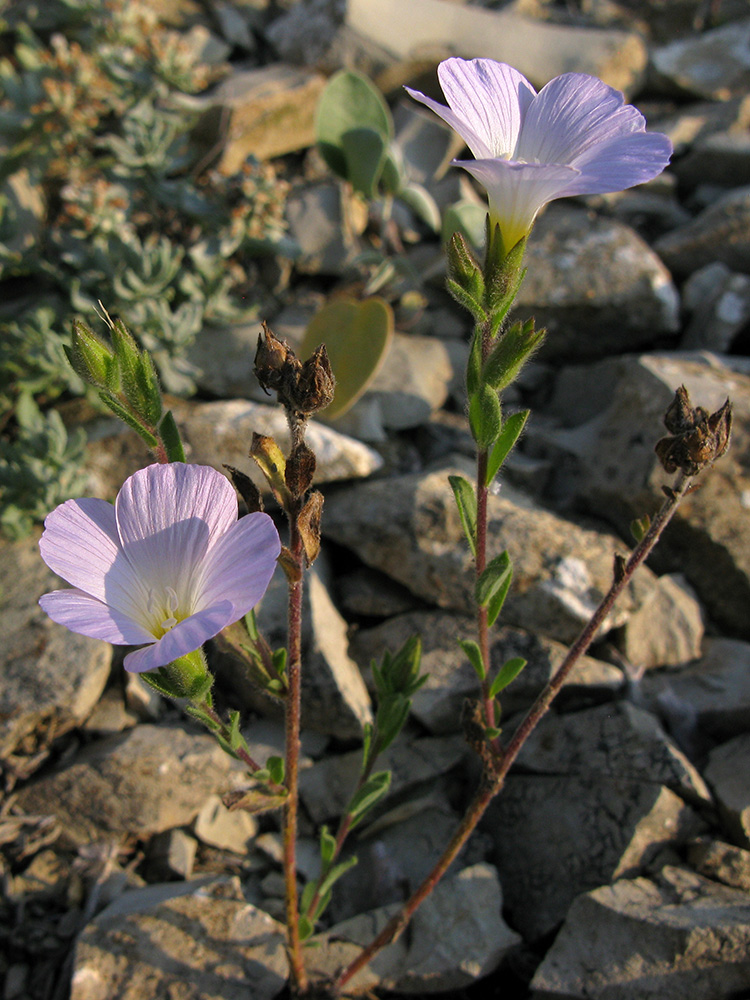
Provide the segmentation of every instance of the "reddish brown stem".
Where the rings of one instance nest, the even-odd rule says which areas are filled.
[[[337,978],[335,988],[340,989],[347,983],[382,949],[397,939],[417,909],[435,887],[470,836],[495,794],[500,791],[509,770],[526,740],[548,709],[578,660],[585,653],[617,598],[629,582],[636,570],[649,555],[689,488],[690,479],[681,474],[641,542],[636,546],[627,562],[619,570],[611,587],[571,648],[561,666],[537,699],[520,725],[505,750],[500,752],[495,767],[487,770],[480,786],[466,813],[449,844],[430,873],[401,909],[385,926],[377,936]]]

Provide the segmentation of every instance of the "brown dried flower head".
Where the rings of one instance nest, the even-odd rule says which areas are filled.
[[[727,399],[721,408],[710,415],[703,407],[692,407],[687,389],[684,385],[678,388],[664,418],[664,422],[671,435],[660,440],[654,448],[662,465],[668,473],[675,473],[678,469],[688,476],[693,476],[725,454],[730,442],[732,418],[731,402]]]
[[[255,358],[254,371],[262,387],[268,391],[275,391],[281,404],[288,410],[298,414],[307,415],[325,408],[332,402],[335,388],[335,380],[324,344],[320,345],[309,359],[302,363],[287,344],[275,336],[267,325],[263,323]]]

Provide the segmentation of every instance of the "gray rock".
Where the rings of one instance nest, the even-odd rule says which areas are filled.
[[[750,319],[750,276],[731,272],[723,263],[715,262],[693,273],[686,283],[684,289],[684,302],[692,314],[681,341],[681,347],[686,350],[705,349],[721,353],[728,352],[737,334],[741,332]]]
[[[348,626],[332,600],[324,560],[321,556],[306,577],[303,593],[303,624],[302,647],[303,662],[302,727],[344,739],[360,739],[364,725],[372,720],[369,695],[357,666],[348,653]],[[282,710],[280,702],[273,702],[259,690],[239,660],[219,637],[216,641],[221,654],[216,663],[216,670],[242,707],[279,716]],[[257,609],[257,619],[261,633],[273,648],[286,643],[288,590],[284,575],[277,572]]]
[[[156,835],[149,843],[147,861],[149,877],[157,881],[176,879],[191,879],[198,844],[197,840],[181,829],[171,829]]]
[[[136,900],[129,900],[130,909],[115,906],[102,912],[83,932],[76,947],[70,1000],[143,1000],[148,996],[166,996],[191,1000],[271,1000],[282,990],[288,972],[283,927],[263,911],[245,903],[238,880],[220,880],[208,885],[185,884],[180,895],[173,886],[155,902],[148,889]]]
[[[495,869],[488,864],[476,864],[444,879],[417,912],[409,926],[408,945],[396,944],[371,962],[371,973],[377,973],[382,988],[408,994],[429,994],[462,989],[495,970],[509,950],[519,942],[520,937],[506,925],[501,916],[502,893]],[[391,911],[370,912],[335,925],[325,938],[340,939],[364,946],[370,941]]]
[[[282,408],[236,399],[209,403],[174,400],[172,408],[183,438],[189,462],[211,465],[225,473],[223,463],[235,466],[253,478],[261,489],[268,490],[267,484],[247,455],[254,432],[274,437],[284,451],[289,449],[288,426]],[[125,478],[154,460],[128,429],[123,429],[121,425],[107,422],[99,426],[89,444],[87,462],[89,494],[113,499]],[[382,466],[382,458],[369,447],[313,420],[307,427],[307,443],[315,451],[317,459],[316,483],[369,475]]]
[[[325,180],[294,189],[287,198],[286,215],[289,226],[289,235],[299,244],[300,256],[295,263],[296,269],[302,273],[341,276],[361,250],[348,210],[347,197],[340,183],[336,181]]]
[[[535,997],[598,1000],[704,1000],[727,1000],[742,993],[750,978],[748,939],[750,932],[750,908],[746,893],[714,883],[686,870],[668,867],[654,881],[644,878],[622,880],[581,896],[573,903],[563,928],[530,983]]]
[[[209,795],[241,783],[242,772],[209,735],[189,732],[178,726],[140,725],[123,734],[90,744],[64,766],[27,785],[19,791],[18,805],[27,813],[54,814],[62,826],[64,842],[75,845],[129,834],[144,838],[170,828],[190,824]]]
[[[693,403],[714,412],[729,395],[734,407],[733,444],[726,456],[697,479],[700,488],[683,501],[656,552],[660,569],[683,572],[712,617],[736,634],[750,635],[747,609],[750,598],[750,520],[747,515],[750,480],[746,444],[750,415],[750,378],[729,368],[730,358],[694,353],[682,355],[658,354],[610,359],[590,366],[570,367],[559,374],[549,411],[567,426],[557,430],[539,430],[533,422],[528,434],[536,450],[555,460],[550,485],[552,494],[606,515],[626,537],[631,519],[655,512],[662,501],[661,486],[671,481],[652,451],[657,440],[665,434],[662,419],[680,384],[687,386]]]
[[[652,54],[652,61],[656,71],[678,89],[693,96],[722,101],[731,97],[746,95],[750,80],[750,18],[721,26],[687,39],[679,40],[655,50]]]
[[[394,431],[406,430],[426,423],[432,413],[445,403],[455,373],[450,354],[445,342],[432,337],[396,333],[380,369],[365,394],[365,403],[368,397],[377,401],[383,426]]]
[[[0,659],[0,758],[9,784],[17,777],[28,776],[45,758],[55,738],[84,722],[96,705],[109,677],[112,650],[109,644],[74,633],[51,621],[38,606],[37,599],[42,593],[69,586],[46,567],[38,553],[39,532],[16,544],[0,540],[0,634],[4,637]]]
[[[309,0],[294,6],[281,16],[275,19],[265,32],[266,36],[283,60],[296,65],[315,66],[323,60],[333,43],[338,29],[343,19],[347,0]]]
[[[750,135],[738,131],[734,133],[716,133],[696,143],[687,156],[675,164],[674,171],[681,183],[686,187],[695,187],[701,184],[713,184],[725,187],[734,187],[750,184]]]
[[[667,575],[659,577],[650,599],[630,616],[617,639],[618,646],[630,664],[638,671],[658,667],[672,667],[681,666],[698,658],[701,654],[704,625],[702,610],[694,592],[685,579],[679,574]]]
[[[750,273],[750,187],[745,185],[720,197],[689,223],[665,235],[655,242],[654,249],[672,272],[681,275],[688,275],[711,261],[720,261],[726,264],[730,269],[744,273]]]
[[[118,688],[109,688],[104,693],[83,725],[83,731],[91,736],[96,736],[100,737],[113,735],[135,726],[139,720],[138,715],[127,708],[124,702],[122,691]]]
[[[538,327],[547,327],[548,335],[540,355],[542,359],[562,356],[593,357],[635,350],[640,346],[652,344],[657,337],[677,332],[679,325],[679,298],[668,271],[658,257],[630,227],[611,219],[599,218],[580,208],[557,205],[551,207],[538,220],[530,237],[526,260],[528,271],[515,303],[516,316],[534,315]]]
[[[509,776],[501,794],[491,804],[484,821],[488,828],[503,831],[497,839],[494,859],[501,876],[509,922],[530,941],[550,933],[564,918],[575,896],[615,879],[635,875],[667,845],[678,845],[698,832],[697,817],[679,797],[665,787],[643,780],[616,778],[602,781],[589,776]]]
[[[442,612],[416,611],[395,617],[371,629],[360,629],[354,636],[350,649],[351,654],[363,668],[373,660],[380,661],[384,648],[395,652],[411,635],[420,635],[422,643],[421,671],[429,675],[427,681],[413,697],[412,715],[434,735],[455,732],[460,729],[461,712],[465,698],[476,698],[479,690],[477,676],[458,643],[458,638],[471,638],[477,629],[474,619]],[[567,650],[558,643],[505,626],[491,634],[491,660],[493,672],[497,670],[510,658],[520,656],[527,660],[527,666],[515,681],[503,692],[501,700],[505,717],[527,709],[556,670]],[[623,685],[623,674],[616,668],[590,657],[583,657],[564,686],[560,699],[569,705],[577,699],[594,700],[608,698]]]
[[[714,749],[709,755],[708,763],[704,770],[704,774],[716,797],[720,815],[727,831],[738,845],[744,848],[750,848],[750,733],[744,733]]]
[[[419,601],[405,588],[383,574],[365,567],[359,568],[339,576],[337,582],[341,609],[346,615],[373,618],[384,618],[410,611],[419,605]]]
[[[702,658],[680,671],[646,673],[638,688],[644,703],[660,713],[666,721],[669,730],[683,749],[693,755],[750,730],[750,644],[732,639],[710,638],[705,641],[705,652]]]
[[[750,96],[743,95],[723,102],[700,102],[681,107],[672,115],[657,118],[650,123],[654,129],[667,135],[672,142],[676,157],[680,156],[696,145],[718,133],[741,134],[750,126]]]
[[[671,741],[653,715],[626,702],[618,702],[563,715],[548,713],[529,737],[518,757],[518,765],[530,773],[553,774],[601,779],[618,778],[665,786],[682,798],[696,805],[711,803],[711,796],[701,776],[687,758]]]
[[[646,53],[643,41],[635,32],[577,28],[532,21],[510,12],[483,9],[479,6],[452,3],[447,0],[411,0],[406,7],[398,0],[382,0],[376,7],[366,0],[348,0],[346,23],[403,59],[417,52],[448,48],[456,55],[467,57],[481,56],[512,63],[538,88],[565,71],[585,72],[599,77],[612,86],[629,94],[640,84],[646,64]]]
[[[202,842],[211,846],[243,855],[247,853],[249,844],[258,833],[258,823],[254,816],[242,810],[231,811],[226,808],[218,795],[210,795],[204,803],[193,824],[194,835]]]
[[[466,756],[467,748],[464,739],[455,736],[437,737],[426,737],[409,742],[402,736],[378,758],[378,770],[390,770],[392,774],[389,794],[397,795],[440,776],[457,767]],[[300,795],[303,803],[315,822],[320,823],[341,815],[356,786],[362,760],[362,754],[360,750],[327,758],[300,773]]]
[[[402,476],[349,487],[327,496],[323,531],[328,537],[354,550],[364,562],[393,577],[422,598],[444,608],[473,613],[473,560],[465,540],[447,476],[458,469],[448,469],[437,472]],[[489,496],[489,535],[488,558],[495,557],[506,545],[515,567],[516,586],[512,588],[504,610],[504,621],[566,642],[574,639],[610,585],[613,558],[620,545],[612,536],[585,529],[538,506],[527,497],[505,486],[499,496]],[[641,603],[653,585],[649,572],[636,578],[613,614],[607,620],[602,631],[624,622],[629,612]]]
[[[750,851],[712,838],[707,835],[691,841],[687,848],[687,861],[699,874],[732,887],[750,891]]]

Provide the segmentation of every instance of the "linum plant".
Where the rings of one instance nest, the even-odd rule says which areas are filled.
[[[281,809],[290,985],[295,996],[337,996],[380,950],[396,939],[452,863],[504,781],[525,740],[543,716],[625,586],[653,548],[694,478],[727,450],[732,425],[729,402],[713,414],[692,405],[682,386],[664,417],[668,433],[655,447],[665,471],[676,476],[657,515],[633,523],[636,545],[629,557],[616,558],[611,587],[550,681],[507,743],[500,738],[498,697],[524,666],[523,659],[511,659],[494,676],[490,674],[489,631],[498,617],[512,582],[512,562],[506,552],[487,562],[488,490],[522,431],[529,413],[504,414],[501,395],[540,345],[544,335],[531,320],[509,322],[508,315],[523,277],[523,253],[537,211],[548,201],[567,194],[616,190],[654,177],[666,165],[671,150],[666,137],[645,132],[643,119],[618,93],[592,77],[566,73],[538,93],[513,68],[486,60],[450,60],[438,70],[450,108],[414,92],[463,136],[478,159],[461,163],[487,186],[490,205],[484,261],[478,263],[459,234],[448,247],[449,290],[471,314],[475,324],[467,370],[468,416],[477,451],[476,482],[453,476],[451,483],[475,566],[477,639],[461,643],[479,678],[480,695],[463,713],[464,734],[481,761],[482,778],[459,826],[428,876],[358,957],[327,982],[310,982],[304,949],[330,899],[332,887],[353,862],[339,860],[348,835],[389,789],[390,774],[375,769],[379,755],[398,736],[420,684],[420,641],[416,636],[372,666],[378,701],[374,724],[365,729],[361,771],[336,831],[320,830],[321,873],[298,894],[295,859],[297,822],[302,658],[302,591],[305,571],[319,554],[323,497],[313,486],[315,457],[304,438],[309,418],[334,399],[335,383],[324,344],[303,362],[264,325],[254,364],[259,383],[276,394],[287,415],[292,444],[286,456],[272,438],[255,435],[249,449],[288,521],[288,545],[282,546],[256,487],[242,470],[227,469],[249,510],[237,521],[236,497],[227,479],[212,468],[186,465],[175,422],[163,410],[153,363],[118,320],[111,322],[111,345],[78,322],[69,359],[79,376],[99,390],[102,400],[150,445],[158,462],[128,478],[113,507],[101,500],[67,501],[48,516],[40,545],[43,559],[74,588],[45,595],[40,602],[51,617],[73,630],[115,643],[141,646],[124,663],[166,696],[182,699],[186,707],[249,772],[250,784],[224,799],[230,807],[257,812]],[[260,763],[252,758],[236,711],[224,717],[213,704],[213,679],[201,646],[218,636],[245,660],[258,685],[285,705],[286,754]],[[251,610],[265,590],[278,560],[288,582],[288,643],[273,651],[258,632]]]

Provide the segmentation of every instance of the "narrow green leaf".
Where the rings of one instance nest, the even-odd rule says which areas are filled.
[[[348,812],[351,818],[351,829],[355,826],[364,816],[386,793],[390,784],[392,774],[388,771],[381,771],[372,775],[352,798],[348,808]]]
[[[649,515],[645,515],[641,518],[635,519],[630,523],[630,530],[635,542],[640,543],[649,530],[651,521]]]
[[[487,740],[490,741],[495,739],[501,734],[502,730],[496,727],[485,727],[484,734]]]
[[[508,455],[517,442],[523,430],[530,413],[530,410],[524,410],[507,417],[497,438],[488,459],[487,474],[485,485],[489,486],[499,471]]]
[[[482,349],[482,338],[480,325],[478,325],[474,332],[471,345],[470,352],[467,362],[466,375],[466,383],[467,395],[471,396],[476,392],[480,385],[482,361],[481,359]]]
[[[486,313],[481,303],[469,293],[464,290],[460,284],[453,279],[449,278],[446,281],[446,289],[449,293],[461,306],[467,310],[478,323],[483,322],[486,318]]]
[[[335,855],[336,849],[336,839],[329,831],[327,826],[324,825],[321,829],[320,834],[320,845],[321,859],[324,866],[330,865]],[[302,909],[306,909],[303,904]]]
[[[499,398],[496,390],[489,385],[483,383],[469,398],[468,416],[473,437],[479,449],[485,450],[490,448],[500,433],[502,425],[502,412]]]
[[[493,681],[489,693],[490,698],[493,698],[513,681],[523,669],[526,665],[527,661],[521,657],[514,657],[505,663]]]
[[[279,785],[283,783],[285,775],[285,766],[284,759],[279,756],[270,756],[266,762],[266,767],[269,771],[270,779],[273,784]]]
[[[279,648],[272,653],[272,664],[279,678],[283,679],[285,676],[287,668],[287,650],[284,648]]]
[[[313,918],[316,922],[327,908],[330,903],[332,895],[331,889],[328,889],[325,893],[321,894],[313,914]],[[354,865],[358,860],[354,857]]]
[[[319,885],[318,892],[321,897],[330,893],[331,888],[335,882],[349,870],[357,864],[358,860],[356,856],[352,856],[333,867]],[[319,916],[324,907],[316,909],[315,917]]]
[[[474,488],[463,476],[453,475],[448,477],[456,502],[461,522],[473,555],[476,557],[477,502]]]
[[[469,660],[480,681],[484,681],[486,674],[485,667],[480,649],[477,643],[472,640],[459,640],[459,644]]]
[[[488,603],[487,608],[487,612],[488,626],[492,626],[498,618],[507,597],[512,582],[513,572],[512,565],[510,571],[501,587],[497,590]]]
[[[159,435],[167,452],[167,456],[170,462],[185,462],[186,458],[178,427],[171,410],[165,413],[160,422],[158,428]]]
[[[299,935],[300,941],[304,942],[313,934],[314,928],[313,922],[305,916],[300,916],[298,925],[299,929]]]
[[[475,596],[477,604],[482,607],[486,607],[497,592],[501,589],[512,570],[510,558],[506,549],[488,564],[476,583]]]
[[[306,883],[300,897],[299,904],[299,909],[300,913],[306,913],[310,906],[315,895],[317,880]]]

